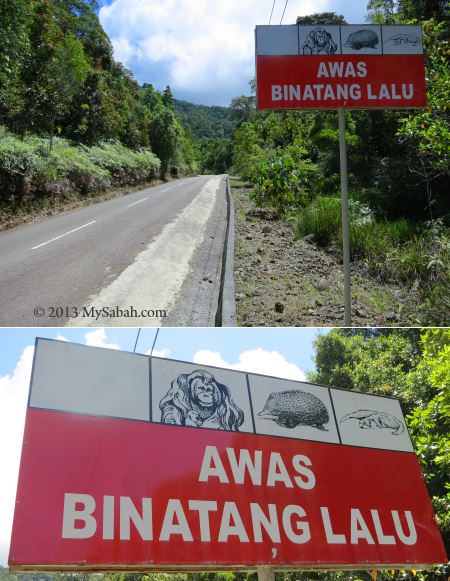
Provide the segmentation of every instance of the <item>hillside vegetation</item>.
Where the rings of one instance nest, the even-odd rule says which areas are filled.
[[[140,87],[130,72],[113,58],[112,46],[96,15],[97,0],[0,0],[0,33],[2,40],[0,63],[0,144],[0,203],[5,214],[31,205],[46,196],[61,197],[69,192],[82,194],[114,185],[139,184],[152,179],[198,172],[197,155],[174,111],[174,102],[169,86],[161,94],[149,84]]]

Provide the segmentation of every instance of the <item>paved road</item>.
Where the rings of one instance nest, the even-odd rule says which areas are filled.
[[[161,185],[63,214],[0,234],[0,326],[126,325],[133,326],[162,325],[214,325],[215,308],[220,280],[220,264],[226,213],[225,179],[215,176],[198,176]]]

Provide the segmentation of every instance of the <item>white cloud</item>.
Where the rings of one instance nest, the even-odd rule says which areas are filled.
[[[68,339],[64,336],[60,334],[59,333],[56,337],[56,340],[68,342]]]
[[[86,345],[91,346],[101,347],[113,349],[120,349],[120,345],[113,343],[107,343],[107,336],[104,328],[101,328],[94,331],[89,332],[85,334],[85,339]]]
[[[204,102],[214,94],[216,99],[215,104],[228,104],[233,96],[249,92],[248,82],[254,77],[254,28],[256,24],[267,24],[272,6],[271,0],[175,0],[113,0],[110,4],[102,7],[99,14],[101,23],[110,37],[115,51],[115,57],[132,70],[140,82],[153,83],[159,90],[169,83],[176,96],[197,95],[197,102]],[[297,16],[329,9],[330,0],[302,0],[289,3],[282,23],[294,23]],[[275,7],[272,23],[279,23],[285,2],[278,2]]]
[[[28,393],[34,350],[34,346],[27,346],[22,353],[21,357],[12,375],[0,376],[0,463],[1,469],[0,492],[0,565],[6,565],[9,548],[20,457]]]
[[[276,351],[267,351],[260,348],[244,351],[239,357],[239,362],[231,364],[224,360],[220,353],[207,350],[201,350],[195,353],[193,362],[197,363],[219,367],[223,367],[237,370],[301,381],[305,381],[306,378],[304,372],[296,365],[288,361],[283,355]]]
[[[160,349],[162,350],[153,349],[152,356],[155,357],[168,358],[170,354],[170,350],[166,348]],[[147,355],[150,355],[151,351],[151,349],[148,349],[146,352]]]

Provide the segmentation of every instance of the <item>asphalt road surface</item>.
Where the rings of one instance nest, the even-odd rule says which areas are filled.
[[[144,189],[138,192],[72,211],[0,234],[0,326],[149,326],[170,325],[175,326],[214,325],[220,281],[223,240],[226,226],[226,207],[225,178],[218,176],[199,176]]]

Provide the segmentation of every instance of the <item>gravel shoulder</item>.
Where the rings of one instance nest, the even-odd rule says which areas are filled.
[[[306,240],[294,240],[293,228],[290,223],[276,218],[270,211],[258,209],[249,198],[249,188],[233,187],[232,192],[235,204],[236,232],[234,262],[237,318],[239,326],[342,326],[344,321],[343,270],[338,252],[321,250]],[[419,311],[419,298],[405,287],[382,283],[366,274],[363,264],[352,263],[352,326],[412,326],[416,325],[414,314]]]

